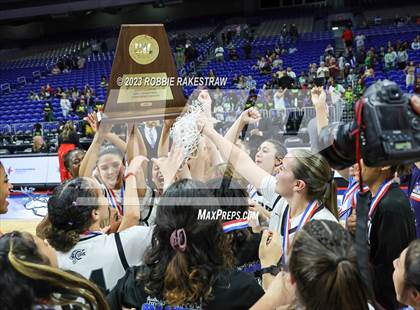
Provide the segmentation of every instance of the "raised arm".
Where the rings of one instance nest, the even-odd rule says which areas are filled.
[[[102,124],[99,129],[96,133],[91,144],[84,157],[80,165],[79,176],[84,177],[92,177],[92,172],[96,164],[99,155],[99,151],[101,146],[104,141],[105,137],[105,131],[109,129],[108,124]]]
[[[167,156],[167,155],[169,151],[169,138],[170,130],[175,121],[175,119],[165,119],[163,125],[159,142],[158,149],[158,157]]]
[[[176,145],[175,141],[171,148],[171,150],[167,157],[160,157],[157,159],[153,159],[153,161],[159,168],[163,176],[164,180],[164,191],[173,183],[179,169],[184,159],[183,151],[184,151],[182,147]]]
[[[314,87],[311,92],[311,96],[312,102],[314,105],[316,114],[317,128],[318,136],[324,127],[328,126],[328,110],[326,100],[326,94],[322,87]]]
[[[98,124],[97,117],[96,113],[91,113],[85,119],[89,124],[95,134],[93,140],[82,161],[80,167],[79,172],[79,176],[84,177],[92,177],[92,172],[96,164],[99,154],[99,150],[104,141],[109,135],[113,135],[119,140],[125,144],[125,142],[115,135],[110,133],[110,131],[112,128],[112,124],[103,123],[100,125]],[[123,152],[125,152],[126,147],[124,146]]]
[[[116,146],[122,153],[126,153],[127,143],[114,133],[109,132],[109,133],[106,134],[105,139],[109,142]]]
[[[247,124],[252,124],[258,122],[261,118],[260,114],[257,109],[253,108],[251,108],[242,112],[240,116],[239,117],[229,129],[225,135],[225,138],[229,141],[233,143],[235,143],[240,133]]]
[[[142,166],[144,162],[148,161],[147,157],[141,156],[137,156],[132,159],[129,165],[125,184],[124,201],[124,215],[120,226],[118,231],[121,231],[133,226],[138,225],[140,218],[140,206],[138,192],[138,184],[137,179],[144,179],[144,175],[142,171]],[[145,183],[143,189],[145,191]]]
[[[124,141],[118,136],[114,133],[108,131],[105,135],[105,139],[109,142],[116,146],[123,154],[124,152],[125,154],[127,145],[125,141]],[[91,127],[94,133],[96,133],[98,129],[97,113],[93,112],[88,115],[85,119],[89,124]]]
[[[265,177],[270,176],[269,174],[257,165],[255,163],[247,154],[231,142],[219,134],[217,132],[206,120],[202,120],[203,122],[203,134],[209,138],[217,147],[223,159],[230,162],[233,166],[236,171],[250,183],[259,189],[262,181]]]
[[[317,134],[317,139],[322,129],[323,128],[328,126],[329,122],[328,109],[326,101],[326,95],[324,90],[320,87],[314,87],[311,92],[311,98],[315,108],[316,118],[317,130]],[[349,180],[349,168],[341,170],[336,170],[344,179]]]

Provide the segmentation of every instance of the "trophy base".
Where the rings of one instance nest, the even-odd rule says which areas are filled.
[[[98,121],[106,123],[120,123],[138,121],[143,121],[159,119],[172,119],[177,117],[182,114],[185,108],[183,107],[171,107],[173,108],[158,109],[154,109],[148,110],[145,114],[141,115],[136,114],[132,112],[98,112]]]

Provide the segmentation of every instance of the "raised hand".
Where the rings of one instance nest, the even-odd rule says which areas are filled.
[[[197,126],[198,130],[205,134],[212,129],[213,129],[213,123],[211,119],[207,117],[203,112],[197,120]]]
[[[271,216],[270,212],[263,207],[258,203],[257,202],[250,199],[248,199],[248,203],[249,207],[248,210],[254,212],[258,213],[259,220],[260,222],[264,222],[269,220]]]
[[[203,104],[204,113],[205,113],[207,117],[211,118],[211,112],[212,100],[208,91],[209,90],[201,90],[199,95],[197,99]]]
[[[260,114],[256,108],[252,107],[252,108],[246,110],[242,112],[240,116],[242,121],[246,124],[253,124],[257,122],[261,119],[261,115]]]
[[[326,93],[322,87],[313,87],[311,91],[311,96],[312,102],[316,108],[324,105],[326,105]]]
[[[142,164],[149,161],[145,156],[137,155],[139,156],[135,156],[131,161],[127,170],[127,173],[132,173],[136,174],[141,168]]]
[[[172,182],[175,176],[182,164],[184,160],[184,150],[182,146],[177,146],[175,141],[172,146],[171,150],[168,155],[168,157],[162,157],[158,159],[152,159],[153,163],[154,163],[158,166],[160,171],[163,176],[164,180],[164,188],[166,189]]]
[[[99,125],[97,114],[98,113],[94,112],[89,114],[87,114],[89,115],[83,119],[88,122],[94,133],[97,133],[99,130],[99,134],[104,135],[105,135],[111,131],[113,125],[111,123],[107,123],[103,122],[100,124]]]
[[[280,235],[276,231],[272,232],[265,230],[263,233],[259,247],[259,256],[262,268],[268,267],[273,265],[277,265],[283,253]]]
[[[96,112],[92,112],[94,113],[89,113],[87,117],[84,117],[84,120],[88,122],[88,123],[92,129],[93,132],[96,133],[98,128],[98,123],[97,116]]]

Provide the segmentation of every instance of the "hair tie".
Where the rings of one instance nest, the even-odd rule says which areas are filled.
[[[332,183],[332,182],[334,179],[334,175],[335,175],[334,171],[332,171],[330,177],[328,181],[328,183]]]
[[[174,250],[178,250],[182,252],[185,252],[187,244],[187,239],[185,231],[182,227],[181,229],[175,229],[172,233],[170,237],[170,242],[171,246]]]
[[[341,257],[337,257],[335,261],[335,264],[338,266],[341,262],[345,261],[349,261],[348,260],[346,257],[340,256]]]

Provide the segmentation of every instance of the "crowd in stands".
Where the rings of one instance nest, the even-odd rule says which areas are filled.
[[[240,73],[235,73],[232,80],[233,87],[239,90],[245,90],[249,93],[216,90],[214,94],[215,104],[219,120],[232,121],[231,112],[236,112],[236,117],[244,107],[256,106],[262,115],[271,115],[269,110],[284,110],[285,108],[311,106],[308,93],[315,86],[324,85],[327,90],[327,101],[331,104],[345,103],[347,109],[352,110],[354,104],[376,77],[375,68],[384,73],[394,70],[402,70],[405,75],[405,90],[420,93],[420,65],[410,61],[407,50],[417,51],[420,40],[419,34],[411,41],[404,41],[388,42],[387,46],[382,46],[378,49],[366,45],[366,37],[361,33],[354,37],[351,28],[346,28],[343,34],[343,40],[346,47],[344,51],[337,53],[332,45],[328,44],[320,58],[320,63],[309,63],[306,71],[294,72],[293,67],[284,67],[282,56],[294,51],[293,47],[288,50],[277,44],[273,50],[266,50],[263,56],[257,55],[257,62],[253,69],[268,77],[262,87],[263,92],[256,90],[257,83],[252,75],[245,76]],[[215,58],[219,61],[231,61],[236,59],[224,58],[224,50],[222,46],[218,46],[215,50]],[[217,72],[210,70],[208,76],[216,76]],[[246,100],[239,100],[235,97],[248,99],[248,105]]]
[[[214,101],[207,90],[200,90],[196,96],[202,110],[196,123],[196,136],[182,137],[183,141],[170,141],[170,131],[182,120],[166,119],[160,124],[155,121],[126,124],[120,134],[120,125],[98,124],[95,113],[89,114],[87,120],[95,134],[87,152],[80,150],[78,138],[70,122],[65,125],[59,137],[62,184],[55,188],[48,202],[48,213],[38,226],[35,235],[14,231],[0,236],[0,290],[1,308],[7,310],[82,306],[87,309],[161,308],[172,307],[179,309],[261,309],[293,308],[316,309],[398,309],[405,305],[420,310],[420,253],[419,230],[420,207],[417,200],[419,187],[419,164],[378,167],[368,167],[362,162],[339,172],[350,182],[343,202],[338,204],[334,172],[325,158],[308,150],[287,148],[279,141],[263,134],[259,142],[251,141],[246,127],[261,121],[261,114],[253,107],[241,112],[225,135],[218,134],[210,113]],[[355,233],[358,213],[355,195],[362,190],[369,190],[374,198],[369,213],[370,227],[367,237]],[[312,87],[310,96],[319,126],[326,126],[326,94],[322,87]],[[0,167],[0,215],[8,211],[7,199],[12,188],[4,167]],[[411,185],[407,195],[401,190],[396,178],[397,172],[399,177],[408,176]],[[420,99],[414,95],[410,104],[420,114]],[[360,255],[366,255],[369,266],[360,266]],[[190,146],[196,144],[198,150],[189,154]],[[373,280],[366,283],[367,272]],[[401,174],[411,168],[411,175]],[[255,211],[253,219],[247,215]]]
[[[55,89],[49,84],[44,85],[46,86],[41,86],[39,93],[37,93],[33,90],[31,90],[28,97],[33,101],[46,101],[44,108],[44,121],[49,122],[54,121],[53,112],[53,108],[50,101],[54,98],[59,100],[60,105],[64,119],[67,119],[70,113],[74,113],[82,120],[88,113],[100,111],[102,107],[103,103],[97,101],[94,89],[87,84],[81,89],[77,89],[77,87],[72,87],[66,88],[59,86]],[[106,87],[107,84],[104,76],[101,82],[101,86]]]
[[[85,67],[85,63],[86,61],[85,57],[81,56],[70,56],[65,55],[62,57],[60,57],[56,64],[55,64],[51,70],[51,74],[56,75],[60,74],[61,73],[68,73],[72,71],[70,70],[82,69]]]

